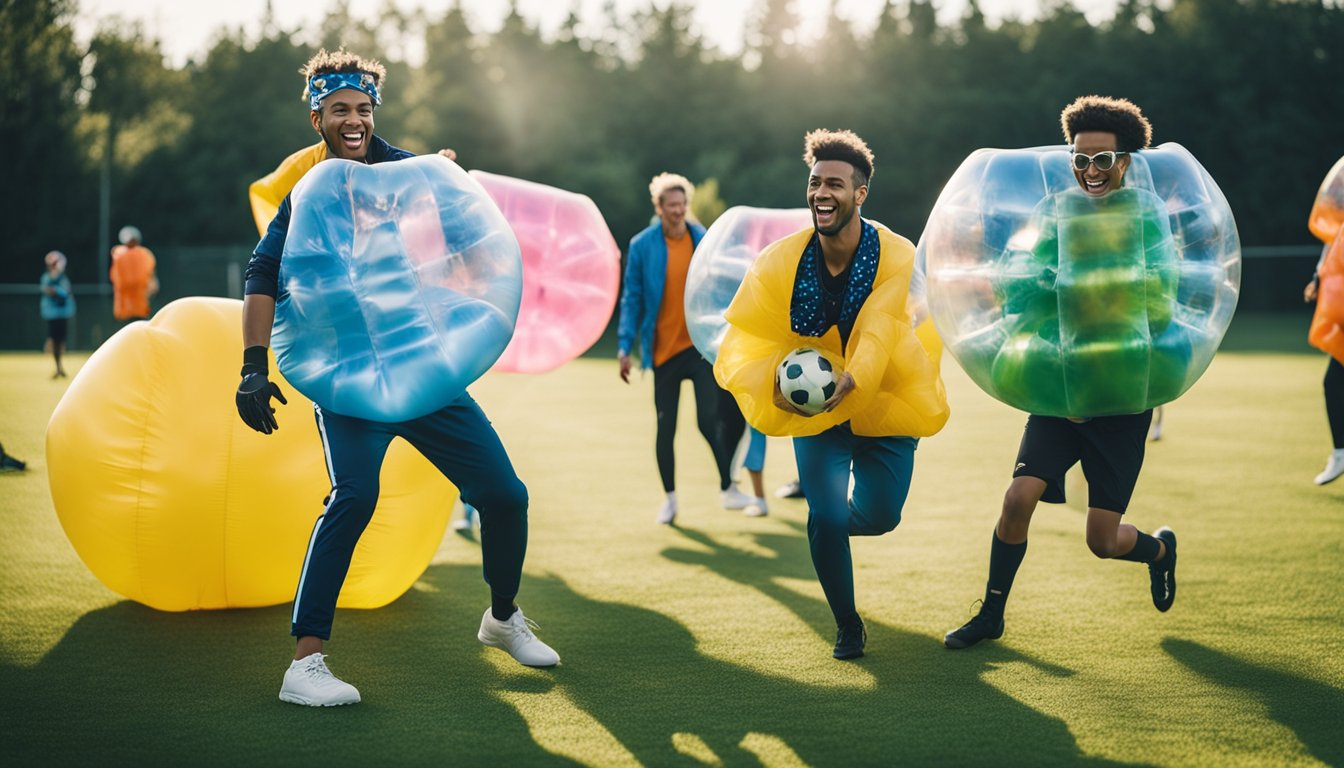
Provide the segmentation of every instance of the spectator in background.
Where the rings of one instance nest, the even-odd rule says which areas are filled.
[[[75,301],[70,280],[66,274],[67,259],[63,253],[52,250],[45,255],[46,270],[40,278],[41,297],[40,308],[41,318],[47,322],[47,337],[45,351],[53,356],[55,364],[53,379],[66,377],[62,359],[67,341],[69,320],[75,315]]]
[[[117,320],[124,321],[147,318],[151,315],[149,298],[158,292],[159,286],[155,273],[156,260],[152,252],[141,244],[141,232],[133,226],[125,226],[119,232],[119,239],[122,244],[113,248],[111,252],[112,264],[109,275],[113,286],[114,298],[113,314]]]

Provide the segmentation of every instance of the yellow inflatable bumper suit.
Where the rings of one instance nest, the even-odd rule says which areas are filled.
[[[326,159],[327,155],[325,142],[318,143],[295,152],[289,156],[271,173],[249,185],[249,198],[254,219],[260,235],[264,235],[270,223],[274,218],[281,203],[302,177],[318,163]]]
[[[748,423],[763,433],[776,436],[811,436],[848,421],[855,435],[931,437],[945,425],[950,413],[939,371],[941,344],[930,322],[924,322],[916,333],[908,300],[916,250],[910,241],[877,224],[880,241],[879,264],[872,291],[857,316],[846,349],[841,350],[839,331],[833,326],[820,338],[800,336],[791,330],[790,307],[798,265],[814,231],[810,227],[769,245],[751,266],[724,317],[729,323],[714,368],[718,383],[734,395]],[[857,385],[835,410],[806,417],[783,410],[773,402],[776,369],[788,352],[803,346],[818,348],[838,370],[850,373]]]
[[[172,611],[268,606],[292,601],[310,535],[330,485],[310,403],[270,368],[290,404],[278,407],[279,431],[267,436],[243,425],[233,405],[241,345],[242,302],[228,299],[188,298],[168,304],[150,320],[129,324],[100,347],[80,371],[52,415],[45,438],[50,486],[58,517],[76,551],[95,576],[116,593],[157,609]],[[427,460],[401,440],[392,443],[381,473],[382,492],[372,522],[360,540],[338,606],[375,609],[403,595],[422,574],[440,545],[457,491]]]

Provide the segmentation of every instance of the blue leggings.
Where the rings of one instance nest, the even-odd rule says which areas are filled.
[[[384,423],[339,415],[314,406],[318,430],[323,443],[332,489],[323,514],[314,525],[297,590],[292,617],[291,635],[329,639],[336,602],[358,540],[372,518],[379,495],[379,473],[389,444],[394,437],[403,437],[459,488],[462,500],[479,510],[484,577],[494,594],[512,598],[518,590],[527,543],[528,491],[517,475],[496,432],[476,402],[465,392],[458,400],[434,413],[406,422]]]
[[[748,427],[748,444],[743,461],[743,465],[748,471],[759,472],[763,471],[766,451],[766,436],[753,427]]]
[[[874,437],[854,436],[847,422],[815,436],[794,438],[793,442],[801,486],[809,505],[808,534],[813,564],[837,624],[848,623],[857,618],[849,537],[881,535],[894,529],[900,523],[902,510],[909,489],[917,440],[909,437]],[[853,494],[849,496],[849,481],[852,470],[855,483]]]

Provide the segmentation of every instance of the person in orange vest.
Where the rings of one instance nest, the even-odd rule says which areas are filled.
[[[156,260],[152,252],[141,244],[141,233],[134,226],[125,226],[119,232],[120,245],[114,247],[111,252],[112,263],[109,274],[113,287],[114,302],[113,313],[115,318],[120,321],[149,318],[150,312],[149,297],[157,293],[159,286],[155,273]]]

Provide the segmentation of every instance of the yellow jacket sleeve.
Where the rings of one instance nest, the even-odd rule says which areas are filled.
[[[274,171],[249,185],[249,198],[254,219],[260,235],[264,236],[282,201],[304,175],[319,162],[326,158],[326,145],[322,141],[289,155]]]
[[[813,231],[809,228],[768,246],[752,266],[724,316],[729,325],[715,364],[716,380],[733,394],[749,423],[764,434],[783,436],[811,436],[848,421],[856,434],[871,436],[903,435],[920,437],[935,434],[946,422],[949,412],[937,362],[942,349],[935,334],[915,334],[906,303],[915,254],[911,242],[880,227],[881,254],[872,292],[857,316],[847,350],[840,350],[839,332],[832,326],[821,338],[799,336],[791,331],[790,308],[797,267]],[[775,371],[785,355],[801,345],[817,348],[832,361],[838,373],[848,371],[857,385],[834,411],[806,417],[779,408],[773,401]]]

